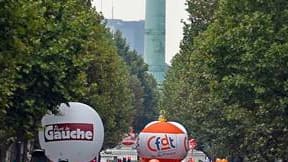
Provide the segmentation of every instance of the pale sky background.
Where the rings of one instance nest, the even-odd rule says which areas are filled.
[[[179,44],[182,38],[183,32],[182,27],[183,29],[183,25],[180,20],[186,20],[188,16],[187,12],[185,11],[186,7],[185,4],[185,0],[166,0],[166,61],[169,65],[172,58],[179,50]],[[114,19],[131,20],[145,20],[145,0],[93,0],[93,3],[97,11],[102,11],[105,18],[112,19],[112,7],[113,5],[113,13]]]

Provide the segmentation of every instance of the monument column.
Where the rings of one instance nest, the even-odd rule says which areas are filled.
[[[156,80],[158,84],[162,84],[163,81],[165,77],[165,73],[167,68],[166,66],[165,59],[165,8],[165,0],[146,0],[145,26],[144,43],[144,61],[147,65],[148,63],[149,71],[152,74]]]

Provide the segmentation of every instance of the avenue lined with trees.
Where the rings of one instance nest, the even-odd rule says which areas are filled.
[[[7,155],[18,162],[27,161],[27,152],[39,146],[37,135],[42,117],[48,112],[57,113],[58,104],[73,101],[80,101],[94,108],[102,118],[105,129],[104,149],[118,144],[125,132],[133,125],[137,133],[148,123],[156,119],[160,110],[165,110],[169,119],[183,124],[188,131],[188,135],[198,142],[196,149],[203,151],[212,159],[217,157],[228,158],[232,161],[269,162],[279,159],[288,160],[288,47],[288,0],[241,0],[237,1],[225,0],[187,0],[187,10],[189,18],[185,25],[180,51],[173,59],[172,64],[161,87],[157,87],[157,83],[147,71],[147,66],[136,52],[131,49],[119,31],[112,32],[106,27],[104,17],[95,11],[90,0],[1,0],[0,5],[0,161],[5,161]]]

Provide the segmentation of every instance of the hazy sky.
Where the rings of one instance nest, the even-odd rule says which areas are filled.
[[[179,44],[182,38],[182,26],[181,19],[186,20],[187,16],[187,12],[185,10],[186,6],[185,5],[185,0],[166,0],[166,62],[170,65],[170,61],[175,54],[179,51]],[[131,20],[145,20],[145,0],[93,0],[93,3],[97,11],[102,11],[105,17],[105,18],[112,19],[112,7],[113,5],[113,15],[114,19]]]

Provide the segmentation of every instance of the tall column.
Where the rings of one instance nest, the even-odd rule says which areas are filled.
[[[151,72],[158,84],[161,84],[164,79],[166,70],[167,69],[165,61],[165,0],[146,0],[146,5],[145,24],[144,47],[144,61],[147,65],[148,64],[150,74]]]

